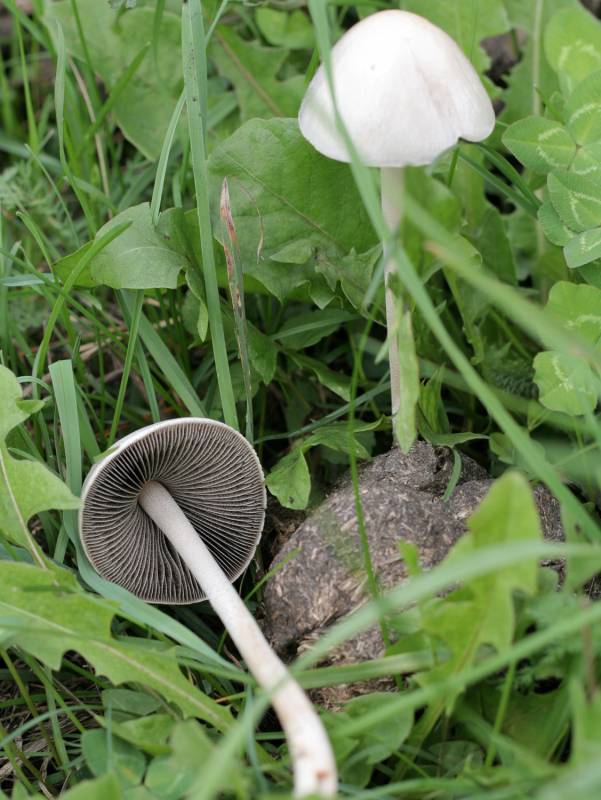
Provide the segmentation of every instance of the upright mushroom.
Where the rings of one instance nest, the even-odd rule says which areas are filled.
[[[336,767],[329,741],[320,720],[307,697],[268,644],[256,622],[231,584],[244,570],[255,552],[264,523],[265,497],[263,474],[257,455],[243,436],[223,423],[207,419],[189,418],[157,423],[124,438],[88,475],[82,493],[83,505],[80,515],[80,529],[83,545],[92,564],[103,577],[122,586],[148,602],[179,604],[209,600],[259,684],[272,694],[272,702],[288,739],[295,776],[295,797],[317,794],[326,797],[335,796],[337,786]]]
[[[349,162],[351,158],[344,137],[337,126],[335,106],[362,163],[381,169],[381,198],[383,215],[391,233],[398,229],[402,216],[403,167],[428,165],[462,138],[473,142],[485,139],[493,129],[495,121],[494,110],[476,72],[457,44],[444,31],[418,15],[403,10],[386,10],[368,16],[344,34],[330,52],[335,105],[333,101],[327,74],[323,64],[317,71],[306,92],[299,114],[301,133],[317,150],[332,159]],[[392,409],[393,417],[398,413],[400,402],[400,368],[397,340],[392,334],[395,329],[396,305],[389,279],[395,268],[390,246],[385,242],[386,315],[388,327]]]

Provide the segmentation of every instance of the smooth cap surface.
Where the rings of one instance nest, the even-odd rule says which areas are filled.
[[[101,576],[122,586],[148,602],[177,604],[192,603],[204,599],[204,594],[187,567],[160,530],[138,503],[138,495],[148,481],[158,481],[169,491],[230,580],[237,578],[244,570],[254,554],[263,527],[266,501],[263,473],[255,451],[243,436],[227,425],[210,419],[185,418],[151,425],[122,439],[108,455],[94,466],[86,479],[82,493],[83,506],[80,512],[80,533],[87,556]]]
[[[471,141],[484,140],[494,128],[495,116],[491,102],[476,72],[458,45],[444,31],[418,15],[400,10],[387,10],[370,15],[347,31],[332,49],[331,58],[336,100],[340,115],[363,162],[368,166],[393,167],[428,165],[461,138]],[[336,128],[334,109],[325,70],[322,64],[309,85],[299,112],[301,134],[319,151],[330,158],[347,162],[351,160],[343,138]]]

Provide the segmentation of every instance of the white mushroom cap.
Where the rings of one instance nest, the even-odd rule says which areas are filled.
[[[368,166],[387,167],[415,166],[429,164],[461,138],[478,142],[490,135],[495,123],[495,114],[490,100],[475,70],[457,44],[444,31],[418,15],[400,10],[386,10],[369,16],[351,28],[332,48],[331,59],[336,101],[340,115],[363,162]],[[323,64],[317,71],[306,92],[299,114],[301,134],[320,152],[333,159],[347,162],[351,160],[344,141],[337,129],[326,73]]]

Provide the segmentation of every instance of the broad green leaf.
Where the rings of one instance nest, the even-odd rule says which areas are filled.
[[[560,246],[565,245],[574,238],[574,231],[570,230],[562,221],[550,202],[546,201],[540,205],[537,215],[538,220],[542,227],[546,237],[551,243]]]
[[[310,239],[299,239],[286,245],[281,249],[271,255],[271,259],[279,263],[303,265],[307,263],[312,258],[313,252],[312,244]]]
[[[452,269],[444,268],[445,277],[461,315],[463,329],[474,352],[475,363],[479,363],[485,358],[485,346],[480,322],[487,309],[489,304],[484,296],[469,289],[466,283],[458,277]],[[455,243],[456,252],[461,253],[465,259],[470,261],[474,270],[480,269],[482,265],[482,259],[480,254],[467,238],[461,236],[455,236]]]
[[[482,257],[482,261],[486,268],[495,274],[502,281],[517,286],[517,268],[508,235],[505,215],[501,214],[497,208],[487,204],[478,224],[476,231],[472,235],[466,234],[471,242]]]
[[[284,508],[305,509],[309,501],[311,486],[311,478],[304,454],[313,447],[321,446],[339,453],[349,454],[351,446],[359,459],[369,459],[370,453],[361,440],[361,434],[367,435],[380,426],[380,421],[364,423],[355,420],[352,430],[352,439],[349,433],[349,422],[334,423],[320,427],[293,448],[275,467],[268,476],[266,482],[269,491],[276,496]]]
[[[548,186],[551,203],[565,225],[576,232],[581,232],[601,225],[601,182],[588,177],[576,175],[569,172],[559,172],[548,174]]]
[[[146,203],[131,207],[117,216],[101,227],[97,235],[101,235],[115,226],[126,221],[132,221],[131,226],[119,237],[102,250],[90,263],[91,276],[97,284],[104,284],[116,289],[176,288],[181,271],[188,267],[190,263],[186,254],[187,244],[182,230],[183,216],[181,210],[173,209],[161,214],[157,228],[152,225],[150,206]]]
[[[376,764],[387,759],[397,751],[410,733],[413,722],[413,713],[409,711],[399,715],[392,724],[388,725],[383,729],[378,726],[364,732],[362,744],[367,747],[366,759],[369,764]],[[345,704],[343,713],[352,719],[356,719],[363,716],[365,712],[379,706],[384,706],[391,700],[387,692],[373,692],[368,695],[355,697]]]
[[[442,384],[444,373],[444,367],[437,368],[432,377],[421,386],[419,401],[419,409],[423,418],[422,422],[425,422],[430,432],[436,434],[449,434],[451,429],[447,413],[441,394]]]
[[[539,353],[534,360],[535,375],[534,379],[539,388],[539,400],[542,405],[551,410],[563,412],[571,416],[577,416],[593,412],[597,404],[598,399],[599,385],[587,363],[583,360],[570,355],[552,351]]]
[[[80,503],[63,482],[39,462],[15,458],[10,454],[6,440],[10,432],[43,406],[43,402],[32,400],[23,400],[21,388],[12,372],[0,365],[0,530],[11,542],[25,547],[40,565],[44,563],[43,558],[28,527],[29,518],[40,512],[50,509],[77,509]]]
[[[111,635],[111,623],[117,606],[84,592],[73,574],[58,568],[45,571],[29,565],[0,561],[0,584],[3,588],[0,604],[0,632],[9,634],[12,642],[38,658],[53,669],[59,669],[63,653],[68,650],[76,650],[94,667],[97,673],[104,675],[114,684],[133,683],[147,687],[179,707],[185,716],[196,716],[221,730],[228,728],[232,720],[228,710],[205,695],[184,677],[178,666],[174,648],[167,648],[151,641],[130,636],[120,641]]]
[[[569,98],[565,108],[565,117],[567,126],[574,139],[581,145],[599,141],[601,137],[601,70],[589,76],[579,83]]]
[[[97,777],[113,772],[125,788],[138,785],[144,773],[146,761],[143,753],[128,743],[117,737],[109,737],[111,735],[102,729],[86,730],[81,737],[82,753],[89,769]]]
[[[268,475],[266,479],[267,488],[279,501],[282,506],[293,509],[302,509],[307,507],[311,486],[311,479],[307,464],[301,447],[296,447],[282,459],[281,459]]]
[[[589,263],[601,257],[601,228],[594,228],[583,232],[569,241],[564,248],[564,253],[568,267],[573,268],[577,268]]]
[[[102,700],[104,708],[110,713],[112,718],[120,718],[118,714],[122,714],[137,716],[144,716],[152,713],[158,710],[161,706],[160,700],[144,692],[120,688],[105,689],[102,693]]]
[[[546,309],[562,322],[573,333],[577,335],[593,346],[598,346],[601,342],[601,290],[595,287],[582,284],[578,285],[567,281],[559,281],[551,289]]]
[[[114,719],[111,720],[110,730],[125,741],[151,755],[161,755],[169,752],[167,741],[175,723],[173,716],[163,713],[151,714],[140,718],[128,720],[121,722]]]
[[[563,9],[554,14],[545,29],[544,40],[545,53],[549,62],[558,75],[563,90],[570,92],[589,75],[601,69],[601,23],[591,14],[579,5],[577,7]]]
[[[310,448],[320,445],[342,453],[349,453],[351,445],[354,447],[356,456],[362,459],[368,459],[370,454],[358,438],[357,434],[371,431],[379,428],[380,422],[364,423],[355,421],[352,428],[352,439],[349,430],[349,422],[334,423],[320,427],[304,440],[301,446],[305,452]]]
[[[232,83],[239,103],[241,116],[243,121],[259,117],[291,117],[297,114],[305,87],[304,76],[297,75],[282,81],[276,77],[280,71],[288,55],[288,50],[283,48],[265,47],[257,43],[244,40],[237,35],[231,28],[221,25],[214,33],[209,53],[220,73]]]
[[[161,20],[161,34],[153,47],[149,48],[140,66],[116,101],[113,111],[117,123],[127,138],[149,159],[158,158],[165,133],[181,90],[180,17],[166,9]],[[44,18],[47,23],[58,22],[62,27],[68,53],[85,62],[84,49],[78,27],[80,21],[86,46],[94,70],[110,90],[114,86],[143,47],[153,40],[154,8],[150,5],[138,8],[120,16],[107,3],[94,0],[77,0],[78,17],[74,16],[71,0],[44,3]],[[48,24],[50,34],[54,36],[54,24]]]
[[[537,561],[533,559],[508,568],[502,568],[484,578],[471,580],[444,598],[437,598],[425,604],[422,610],[423,627],[435,638],[441,640],[449,652],[449,657],[429,672],[420,674],[420,682],[430,684],[456,672],[462,671],[476,659],[482,645],[491,645],[501,653],[510,646],[514,635],[515,617],[513,596],[516,591],[533,594],[537,591]],[[469,553],[494,545],[504,544],[510,548],[514,542],[541,539],[541,526],[531,490],[525,478],[517,472],[508,472],[496,482],[468,521],[468,533],[456,544],[447,558],[456,562]],[[435,719],[443,708],[451,709],[458,692],[451,692],[432,711]]]
[[[340,258],[334,257],[321,257],[315,264],[315,270],[324,276],[330,288],[334,291],[338,283],[342,291],[354,308],[361,312],[363,308],[366,294],[371,282],[373,272],[381,254],[381,246],[377,245],[365,253],[358,254],[352,249],[350,253]]]
[[[171,755],[155,759],[150,766],[145,781],[146,786],[152,791],[152,796],[164,800],[179,800],[184,797],[190,800],[218,796],[212,793],[208,795],[202,791],[206,788],[206,775],[211,765],[211,760],[217,748],[202,727],[194,721],[189,720],[176,724],[170,739]],[[240,774],[240,759],[230,754],[228,761],[227,774],[222,777],[219,796],[227,797],[232,796],[243,798],[250,797],[252,793]]]
[[[364,252],[376,244],[376,238],[356,188],[348,165],[324,158],[301,136],[296,120],[288,119],[250,120],[212,152],[209,162],[216,208],[223,178],[227,176],[233,213],[241,250],[241,258],[245,274],[257,279],[272,293],[282,300],[297,287],[325,280],[317,274],[311,261],[304,265],[284,264],[272,261],[271,257],[295,241],[311,242],[316,262],[332,257],[338,259],[351,251]]]
[[[514,123],[503,134],[502,140],[505,145],[527,168],[539,173],[546,174],[552,170],[563,169],[568,169],[576,152],[576,145],[567,130],[558,122],[537,116],[531,116]]]
[[[148,768],[145,779],[145,784],[153,799],[158,798],[162,800],[178,800],[186,796],[188,792],[199,779],[199,763],[193,767],[184,768],[180,765],[175,766],[170,756],[162,756],[152,760]]]
[[[468,534],[458,542],[449,558],[457,561],[466,554],[491,545],[529,540],[538,540],[542,538],[541,525],[531,489],[525,478],[518,472],[508,472],[496,482],[468,521]],[[516,590],[532,595],[536,592],[538,567],[536,559],[500,570],[492,575],[472,581],[466,587],[483,614],[479,621],[481,640],[493,645],[500,651],[509,646],[513,637],[514,619],[512,596]]]
[[[489,437],[490,448],[491,452],[503,463],[517,468],[524,474],[530,477],[534,477],[531,470],[525,460],[506,435],[501,433],[494,433]],[[533,445],[539,457],[545,457],[545,447],[539,442],[533,439]]]
[[[525,692],[519,684],[513,686],[508,701],[502,699],[504,686],[493,686],[484,681],[471,692],[470,702],[492,724],[496,717],[500,702],[507,702],[502,729],[502,733],[523,747],[528,754],[545,758],[550,758],[566,735],[569,721],[568,717],[567,686],[563,684],[556,689],[540,693],[535,691]],[[553,591],[558,592],[555,585]]]
[[[76,270],[80,261],[93,246],[93,242],[89,241],[77,250],[55,262],[52,266],[53,274],[57,277],[64,283],[71,273]],[[88,288],[95,287],[97,284],[91,274],[91,263],[89,263],[78,276],[76,286]]]
[[[277,362],[278,348],[271,339],[260,331],[251,323],[247,323],[247,331],[250,361],[252,367],[266,386],[273,380],[277,366]]]
[[[405,0],[402,7],[427,18],[447,32],[461,47],[478,71],[482,72],[488,67],[490,60],[479,44],[485,38],[504,33],[511,28],[503,0],[479,0],[478,4],[470,0],[455,0],[451,3],[444,3],[439,0]]]
[[[357,319],[357,315],[342,309],[327,308],[322,310],[312,311],[306,311],[287,318],[286,320],[273,337],[287,349],[302,350],[314,345],[337,330],[344,323]]]
[[[277,365],[278,347],[272,339],[261,332],[257,327],[247,320],[246,328],[251,366],[263,383],[268,384],[273,380]],[[193,336],[198,335],[201,341],[206,340],[207,330],[199,321],[203,318],[206,308],[201,294],[200,284],[196,279],[194,273],[188,273],[189,286],[194,287],[187,295],[182,310],[185,327]],[[232,350],[235,346],[234,335],[233,313],[231,307],[223,301],[221,308],[228,345]]]
[[[257,8],[255,18],[260,31],[270,44],[290,49],[299,49],[312,48],[314,44],[314,32],[309,17],[300,9],[289,12],[263,6]]]
[[[366,695],[355,697],[345,704],[343,710],[336,713],[326,713],[323,718],[328,734],[331,738],[340,772],[340,780],[355,787],[364,787],[368,785],[375,765],[387,759],[399,750],[411,731],[413,720],[413,712],[406,712],[399,715],[385,725],[378,724],[360,734],[355,734],[349,737],[345,730],[352,721],[364,716],[366,712],[386,705],[391,700],[388,693],[375,691]]]
[[[348,402],[350,399],[351,382],[348,376],[338,371],[333,370],[328,367],[319,360],[300,353],[290,353],[289,356],[300,368],[313,372],[321,384]]]
[[[204,285],[201,276],[197,270],[188,270],[186,274],[186,281],[190,290],[185,299],[182,309],[182,317],[187,330],[194,336],[198,335],[201,342],[205,342],[207,338],[209,327],[209,318],[208,309],[206,303]]]

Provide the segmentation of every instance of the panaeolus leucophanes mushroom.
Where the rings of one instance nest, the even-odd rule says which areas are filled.
[[[475,142],[487,138],[495,124],[494,109],[477,73],[455,41],[442,30],[420,16],[403,10],[385,10],[368,16],[347,31],[331,50],[331,67],[335,101],[334,107],[327,73],[323,65],[318,69],[307,90],[298,116],[301,133],[317,150],[332,159],[347,162],[352,160],[345,139],[337,124],[335,107],[359,157],[366,166],[380,167],[382,212],[390,233],[396,232],[402,218],[403,167],[429,164],[461,139]],[[384,251],[392,410],[393,418],[399,410],[401,382],[398,345],[394,332],[398,306],[390,282],[395,265],[392,249],[386,241]]]
[[[231,584],[245,569],[254,554],[263,527],[266,501],[262,468],[253,449],[243,436],[223,423],[208,419],[190,418],[157,423],[125,437],[89,473],[82,492],[83,505],[80,515],[80,535],[91,563],[103,577],[122,586],[148,602],[182,604],[208,599],[258,682],[268,692],[288,740],[294,772],[295,797],[314,794],[333,798],[337,788],[336,766],[329,741],[318,716],[308,698],[267,643],[256,622]]]

